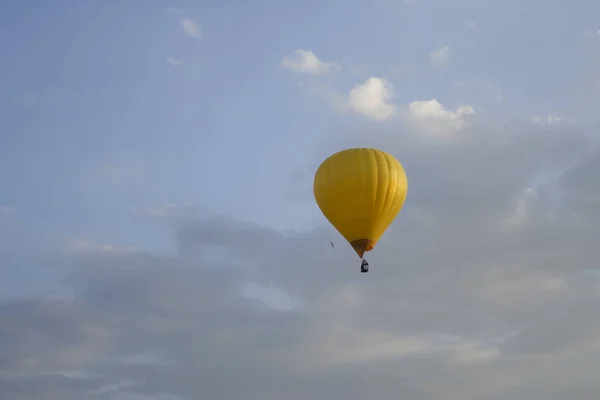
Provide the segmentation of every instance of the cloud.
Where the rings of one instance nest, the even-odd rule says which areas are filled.
[[[391,119],[395,114],[398,107],[390,102],[393,96],[393,87],[384,79],[376,77],[370,77],[365,83],[357,85],[349,92],[348,101],[352,110],[357,113],[372,119],[381,121]]]
[[[478,26],[477,22],[473,21],[470,21],[466,23],[466,25],[469,29],[470,28],[474,29],[478,27]]]
[[[393,87],[386,79],[377,77],[372,77],[367,79],[364,83],[355,85],[347,94],[341,92],[337,90],[329,84],[316,81],[302,81],[298,85],[309,93],[322,99],[340,115],[347,115],[349,112],[360,115],[369,119],[382,122],[390,119],[397,115],[397,106],[392,103],[393,95]]]
[[[191,37],[199,39],[201,38],[201,30],[199,25],[194,21],[188,18],[186,18],[179,22],[185,34]]]
[[[169,57],[166,58],[167,62],[174,66],[178,66],[181,65],[182,61],[180,60],[178,60],[169,56]]]
[[[467,115],[473,115],[475,112],[471,106],[462,106],[455,111],[447,111],[435,98],[427,101],[414,101],[409,104],[409,110],[411,115],[417,118],[427,118],[445,120],[455,120]]]
[[[578,164],[562,178],[562,186],[565,197],[565,201],[569,207],[573,212],[572,216],[584,224],[592,224],[600,222],[600,216],[597,210],[600,203],[600,191],[597,190],[597,176],[595,172],[600,165],[600,155],[597,153],[593,153]],[[598,267],[590,265],[590,268],[594,269]]]
[[[434,68],[442,68],[447,66],[450,60],[450,46],[444,45],[437,50],[429,54],[430,62]]]
[[[400,106],[393,102],[394,94],[394,88],[385,78],[375,77],[370,77],[364,83],[355,85],[345,96],[327,84],[316,82],[301,83],[308,91],[322,98],[339,113],[343,115],[349,111],[374,121],[381,122],[387,121],[397,118],[402,122],[411,124],[413,128],[439,133],[462,129],[470,117],[477,113],[471,105],[463,105],[452,111],[447,109],[435,99],[420,101],[413,101],[406,105]]]
[[[532,118],[533,122],[537,124],[545,124],[549,125],[559,123],[563,120],[559,117],[558,116],[549,114],[550,115],[544,116],[546,117],[538,116]]]
[[[577,160],[594,142],[574,126],[559,125],[553,127],[531,124],[464,125],[455,141],[425,141],[392,124],[333,133],[315,151],[315,164],[336,149],[364,144],[385,149],[401,159],[411,182],[406,206],[369,257],[372,272],[362,275],[351,249],[326,222],[306,233],[283,232],[225,216],[208,218],[182,213],[159,229],[170,229],[179,251],[170,254],[154,253],[79,239],[62,248],[56,263],[71,271],[65,280],[73,294],[3,300],[0,305],[0,398],[68,400],[94,395],[100,399],[306,399],[345,399],[356,396],[396,400],[399,392],[412,399],[520,399],[599,398],[598,359],[600,280],[592,273],[597,270],[600,211],[599,153],[588,154],[548,186],[532,187],[532,179],[538,172]],[[452,121],[468,112],[449,111],[434,100],[412,103],[420,118]],[[172,219],[169,205],[154,208]]]
[[[308,50],[296,49],[292,55],[286,56],[280,61],[280,65],[285,68],[293,71],[308,74],[323,74],[332,72],[341,69],[340,65],[335,62],[323,62],[311,51]]]
[[[476,114],[475,109],[469,105],[465,105],[458,107],[455,111],[448,110],[434,98],[434,99],[423,101],[414,101],[408,104],[408,110],[407,119],[414,124],[432,132],[438,132],[442,131],[447,132],[448,129],[456,131],[464,128],[467,118]]]

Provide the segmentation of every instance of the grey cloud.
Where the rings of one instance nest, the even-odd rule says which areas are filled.
[[[600,215],[597,208],[600,204],[600,191],[597,190],[598,184],[598,171],[600,171],[600,151],[587,156],[570,171],[562,179],[565,198],[571,208],[581,217],[593,223],[598,223]]]
[[[593,142],[577,129],[509,125],[501,127],[473,127],[461,133],[454,142],[442,143],[395,130],[347,132],[317,151],[315,159],[306,161],[315,165],[335,148],[366,145],[386,148],[404,162],[411,182],[406,207],[369,258],[373,271],[360,275],[356,258],[332,227],[325,225],[307,233],[281,232],[225,217],[207,218],[178,216],[173,221],[179,246],[178,254],[164,255],[127,251],[91,251],[60,255],[54,262],[73,271],[65,281],[73,288],[72,296],[16,299],[0,303],[0,398],[15,399],[103,399],[333,399],[362,398],[427,400],[597,398],[600,394],[598,358],[594,353],[600,341],[597,307],[600,284],[589,270],[597,267],[599,234],[592,221],[598,221],[600,182],[594,177],[598,155],[582,160],[550,186],[524,193],[536,172],[571,162]],[[301,308],[277,312],[259,300],[243,297],[240,290],[249,282],[279,287],[301,300]],[[555,191],[564,195],[557,201],[548,197]],[[328,246],[333,237],[337,248]]]
[[[268,229],[262,228],[250,223],[245,223],[224,217],[217,217],[208,220],[204,220],[199,224],[194,221],[189,221],[181,224],[179,232],[179,238],[180,248],[183,253],[195,253],[205,245],[221,246],[238,252],[242,255],[259,254],[264,252],[266,248],[277,245],[277,243],[280,239],[280,235]]]

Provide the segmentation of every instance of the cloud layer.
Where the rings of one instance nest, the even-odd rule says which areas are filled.
[[[600,294],[597,282],[599,181],[595,180],[600,154],[585,157],[551,186],[533,187],[530,181],[537,172],[574,160],[592,141],[580,131],[567,127],[553,128],[533,125],[467,128],[453,141],[437,146],[387,128],[369,132],[369,142],[392,152],[403,161],[411,184],[406,208],[370,257],[372,272],[362,276],[352,252],[327,224],[307,233],[285,233],[228,218],[197,219],[184,213],[171,221],[179,247],[177,254],[154,254],[130,249],[79,242],[66,248],[53,262],[72,271],[66,282],[74,290],[72,295],[4,301],[0,306],[0,397],[10,399],[183,399],[202,398],[225,399],[343,399],[354,396],[396,399],[400,393],[410,399],[558,399],[568,395],[583,399],[597,398],[600,390],[595,377],[600,373],[594,351],[599,347],[600,321],[596,312]],[[252,297],[244,295],[247,284],[284,291],[297,306],[279,307],[284,300],[257,289]],[[359,144],[368,133],[350,130],[323,147]],[[430,102],[427,114],[456,115]],[[151,216],[169,219],[172,213],[155,213]]]
[[[0,164],[0,400],[226,400],[385,399],[432,400],[582,400],[599,398],[600,300],[600,192],[597,111],[600,34],[589,20],[597,1],[575,7],[548,1],[542,18],[527,1],[468,8],[445,2],[378,0],[337,5],[330,2],[188,4],[184,10],[166,4],[143,7],[87,2],[77,7],[5,7],[4,45]],[[344,147],[379,147],[400,159],[410,180],[405,208],[368,257],[372,271],[361,275],[355,253],[320,213],[311,192],[315,170],[324,158]]]

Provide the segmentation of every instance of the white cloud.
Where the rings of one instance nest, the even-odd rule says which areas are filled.
[[[329,73],[340,69],[341,68],[339,64],[335,62],[323,62],[311,51],[307,50],[297,49],[291,55],[283,57],[280,64],[283,67],[296,72],[300,72],[308,74],[320,74]]]
[[[380,121],[387,120],[394,116],[397,110],[397,106],[391,102],[393,95],[393,88],[385,79],[376,77],[370,77],[365,83],[357,85],[350,91],[348,98],[350,108],[355,112],[369,118]]]
[[[416,5],[418,2],[418,0],[402,0],[403,3],[407,5]]]
[[[588,37],[599,37],[600,39],[600,29],[593,31],[595,30],[589,30],[589,29],[584,31],[584,35]]]
[[[473,29],[478,27],[478,26],[477,22],[473,21],[470,21],[466,23],[466,26],[470,28],[474,28]]]
[[[195,22],[190,19],[186,18],[180,22],[180,24],[183,29],[185,34],[191,37],[197,38],[200,39],[201,37],[201,33],[200,26]]]
[[[550,114],[544,117],[540,116],[536,116],[532,119],[534,123],[539,124],[545,124],[549,125],[559,123],[562,121],[562,118],[555,115]]]
[[[178,66],[183,62],[180,60],[178,60],[170,56],[166,58],[167,62],[174,66]]]
[[[465,118],[476,114],[475,109],[469,105],[465,105],[461,106],[454,111],[448,110],[434,98],[434,99],[423,101],[414,101],[408,104],[408,116],[409,120],[423,126],[430,128],[438,128],[444,130],[449,129],[454,130],[463,128],[465,124]]]
[[[448,65],[450,58],[450,46],[444,45],[437,50],[429,54],[431,64],[436,68],[442,68]]]
[[[406,106],[406,113],[401,115],[399,106],[393,102],[394,94],[394,88],[385,78],[377,77],[370,77],[364,83],[355,85],[350,91],[348,95],[344,96],[330,86],[319,82],[302,83],[309,91],[325,100],[330,106],[341,114],[350,111],[376,121],[387,121],[396,116],[402,116],[413,125],[438,131],[456,130],[464,127],[467,117],[475,115],[476,111],[472,105],[463,105],[453,111],[447,109],[435,99],[423,101],[413,101]]]

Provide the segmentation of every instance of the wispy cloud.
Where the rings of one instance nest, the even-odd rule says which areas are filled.
[[[280,61],[280,65],[287,69],[297,72],[300,72],[308,74],[321,74],[333,72],[338,70],[342,67],[336,62],[327,62],[321,61],[312,51],[306,50],[298,49],[291,55],[286,56]]]
[[[536,116],[531,119],[537,124],[545,124],[549,125],[559,123],[563,120],[559,117],[555,115],[549,114],[549,115],[542,117],[544,116]]]
[[[429,54],[430,61],[433,67],[438,68],[444,68],[449,64],[450,60],[450,46],[445,45],[434,51]]]
[[[182,64],[182,61],[169,56],[166,59],[168,63],[174,66],[178,66]]]
[[[194,21],[188,18],[184,18],[180,23],[181,26],[185,34],[188,36],[199,39],[201,38],[201,29],[199,25]]]

